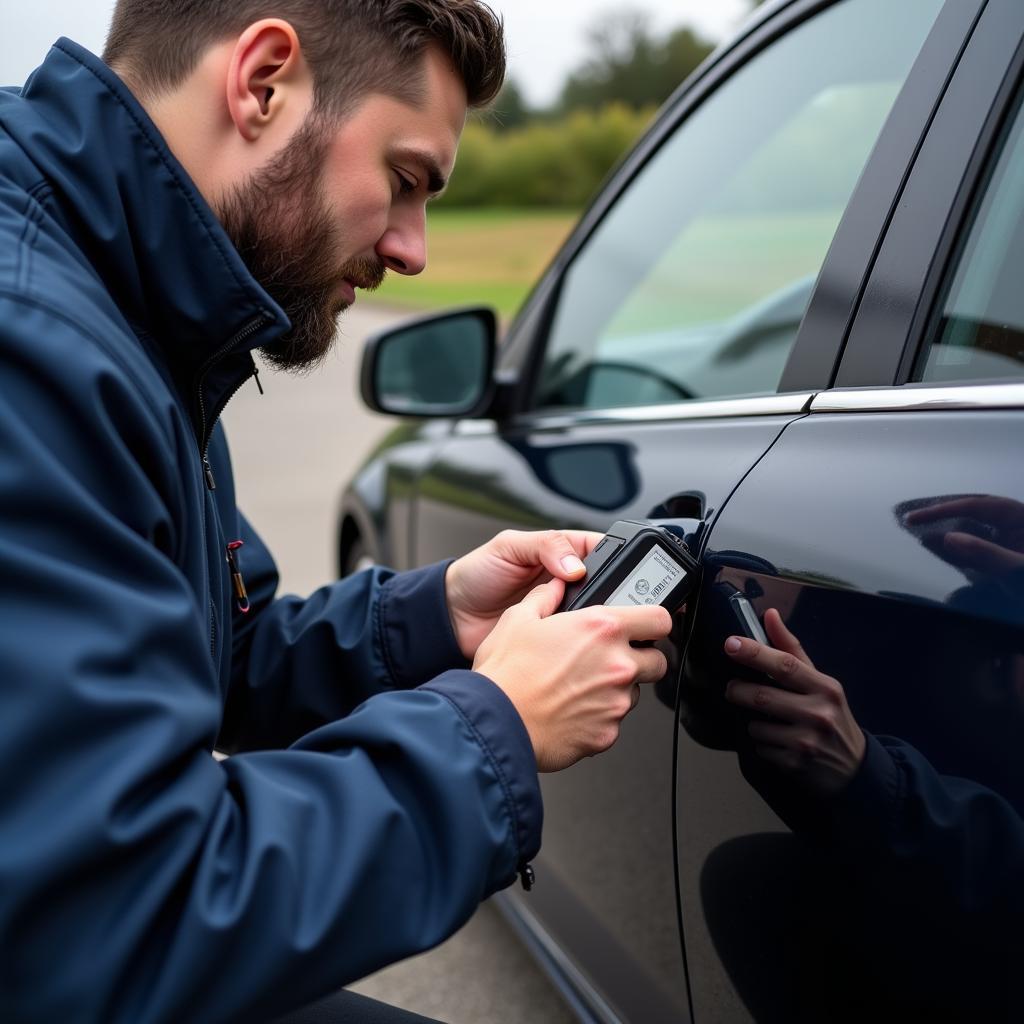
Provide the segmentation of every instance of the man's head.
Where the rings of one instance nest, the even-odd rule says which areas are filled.
[[[329,350],[337,314],[354,300],[354,287],[376,287],[387,268],[403,274],[418,274],[425,264],[425,205],[450,175],[467,107],[488,103],[502,86],[505,63],[502,27],[489,8],[476,0],[118,0],[104,57],[140,99],[221,220],[253,273],[290,315],[294,331],[267,356],[280,366],[310,366]]]

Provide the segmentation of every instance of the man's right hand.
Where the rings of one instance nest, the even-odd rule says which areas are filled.
[[[618,737],[621,721],[639,699],[639,684],[657,682],[667,671],[667,658],[655,648],[632,648],[631,642],[665,638],[672,628],[672,616],[660,606],[634,607],[597,606],[555,615],[564,592],[564,583],[557,578],[532,590],[519,604],[508,609],[479,648],[472,668],[494,681],[512,701],[527,727],[540,771],[549,772],[567,768],[581,758],[607,750]]]

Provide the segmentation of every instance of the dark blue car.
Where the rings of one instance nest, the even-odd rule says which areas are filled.
[[[702,559],[702,582],[673,633],[673,669],[629,719],[611,752],[543,781],[547,823],[534,892],[506,894],[503,905],[585,1019],[608,1021],[1024,1020],[1024,518],[1024,5],[1018,0],[795,0],[768,4],[737,39],[717,52],[670,100],[645,138],[609,180],[498,345],[494,315],[473,309],[419,322],[371,341],[364,360],[363,393],[373,409],[408,416],[345,490],[338,530],[342,573],[368,559],[406,568],[461,554],[505,528],[605,528],[616,519],[670,520]],[[898,773],[859,788],[860,806],[841,809],[771,775],[750,749],[745,720],[723,697],[735,669],[722,654],[723,641],[776,607],[820,668],[841,681],[859,725],[893,752]]]

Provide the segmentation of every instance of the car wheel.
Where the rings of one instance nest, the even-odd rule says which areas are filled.
[[[376,561],[361,535],[356,534],[347,546],[342,561],[342,575],[347,576],[375,565]]]

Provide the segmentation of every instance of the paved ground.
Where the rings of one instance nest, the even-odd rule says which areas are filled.
[[[261,370],[265,394],[262,398],[254,384],[245,385],[224,416],[232,448],[239,503],[276,555],[281,572],[283,590],[305,594],[334,578],[334,519],[341,488],[391,422],[369,413],[358,398],[356,384],[363,338],[397,319],[394,313],[367,306],[356,306],[346,315],[338,346],[324,367],[306,379]],[[492,907],[483,907],[462,931],[436,950],[379,973],[352,987],[358,992],[452,1024],[570,1024],[573,1018]]]

